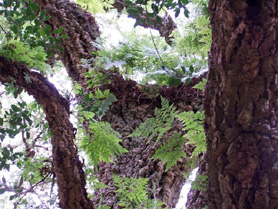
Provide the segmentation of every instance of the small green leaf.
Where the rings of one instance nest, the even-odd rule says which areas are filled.
[[[62,41],[58,38],[55,38],[55,43],[60,44],[61,42]]]
[[[53,45],[49,48],[52,50],[57,49],[57,45]]]
[[[178,17],[180,13],[180,9],[177,9],[175,13],[175,18],[177,18]]]
[[[188,0],[181,0],[181,1],[184,5],[188,4]]]
[[[61,35],[61,38],[64,39],[68,39],[70,37],[66,35]]]
[[[51,26],[47,24],[46,23],[44,31],[47,36],[49,36],[51,32]]]
[[[48,16],[45,17],[44,21],[47,21],[52,17],[48,15]]]
[[[186,70],[184,66],[181,66],[182,71],[185,75],[186,71]]]
[[[11,105],[12,110],[16,112],[20,111],[21,109],[15,105]]]
[[[156,15],[156,20],[159,25],[163,24],[162,23],[162,21],[161,17],[157,16]]]
[[[0,195],[5,193],[6,190],[4,189],[0,189]]]
[[[39,11],[39,7],[37,3],[30,1],[29,4],[30,8],[31,7],[35,14],[36,13]]]
[[[125,4],[130,5],[132,5],[132,1],[127,0],[126,2],[125,0]]]
[[[17,197],[17,194],[11,196],[10,195],[9,200],[12,200]]]
[[[58,50],[61,52],[64,52],[64,48],[60,46],[58,46]]]
[[[189,18],[189,12],[186,7],[185,9],[184,7],[184,13],[185,17]]]
[[[173,77],[170,77],[168,80],[168,85],[171,86],[177,86],[181,83],[181,79]]]
[[[49,39],[50,43],[52,43],[53,45],[54,41],[54,37],[50,36]]]
[[[59,27],[59,29],[54,30],[54,33],[57,35],[62,34],[63,30],[63,27]]]

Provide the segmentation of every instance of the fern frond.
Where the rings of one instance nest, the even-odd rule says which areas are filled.
[[[113,175],[113,178],[114,184],[117,188],[116,192],[118,196],[119,200],[118,204],[119,206],[123,206],[125,208],[143,208],[144,205],[148,200],[146,189],[147,184],[149,179],[145,178],[126,178],[128,177],[121,178],[117,175]]]
[[[186,155],[183,149],[184,143],[185,145],[186,138],[182,136],[178,133],[176,132],[173,137],[169,138],[168,142],[163,144],[155,153],[152,157],[154,159],[160,159],[165,165],[166,163],[166,171],[167,171],[173,166],[174,166],[181,157],[186,157]]]
[[[0,56],[4,56],[5,57],[11,62],[15,61],[15,60],[32,68],[34,68],[38,69],[43,73],[45,73],[47,69],[50,69],[50,66],[45,62],[47,59],[47,55],[45,52],[43,47],[39,46],[32,48],[28,45],[22,42],[15,40],[13,40],[3,44],[0,49]]]
[[[156,142],[158,142],[163,136],[172,126],[176,115],[178,114],[176,109],[173,105],[169,105],[169,101],[161,96],[161,103],[162,107],[160,109],[158,108],[155,109],[155,114],[154,112],[155,117],[149,118],[136,129],[130,136],[133,137],[142,137],[144,138],[149,137],[148,142],[150,142],[157,134]]]
[[[89,125],[89,131],[94,135],[94,139],[92,141],[90,137],[85,138],[81,142],[81,148],[83,148],[84,149],[93,165],[96,166],[98,165],[98,162],[112,162],[111,156],[112,157],[116,157],[116,155],[120,155],[124,153],[129,152],[119,144],[122,140],[120,138],[120,134],[112,129],[111,125],[109,123],[105,122],[90,122]]]
[[[207,79],[203,78],[202,81],[193,86],[193,88],[201,90],[205,91],[203,90],[205,90],[205,86],[207,82]]]
[[[182,112],[176,116],[180,119],[184,126],[183,130],[188,132],[183,136],[188,139],[189,139],[188,144],[195,144],[196,146],[191,156],[195,156],[202,152],[206,152],[206,139],[204,130],[203,126],[204,116],[204,112],[197,112],[195,113],[191,111],[192,112]]]
[[[111,93],[109,89],[106,90],[102,92],[100,89],[98,89],[93,93],[89,93],[85,95],[83,100],[82,102],[82,106],[83,106],[85,111],[91,112],[95,114],[96,117],[97,115],[100,120],[102,117],[109,108],[113,102],[117,100],[115,95]]]

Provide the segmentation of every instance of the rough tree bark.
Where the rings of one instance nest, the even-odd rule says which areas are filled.
[[[126,81],[120,76],[116,76],[112,78],[112,83],[107,87],[117,96],[118,102],[112,106],[105,118],[106,121],[110,122],[115,130],[119,131],[123,138],[123,143],[130,153],[116,159],[115,165],[109,164],[100,164],[98,175],[101,181],[108,184],[111,188],[102,190],[97,193],[94,202],[98,203],[100,195],[105,199],[103,202],[116,208],[116,198],[111,180],[111,173],[114,172],[121,176],[154,178],[149,183],[148,187],[152,189],[152,182],[156,182],[157,197],[165,202],[165,204],[172,207],[176,204],[182,185],[185,180],[181,172],[187,171],[185,168],[185,158],[175,167],[167,172],[164,172],[161,163],[150,159],[151,155],[155,152],[154,148],[151,148],[151,144],[147,146],[143,140],[139,143],[127,137],[138,125],[153,113],[155,105],[151,105],[154,101],[144,99],[135,82]],[[63,45],[65,50],[60,56],[71,78],[78,83],[86,90],[87,83],[83,73],[88,70],[81,62],[82,58],[88,59],[93,58],[92,51],[96,50],[91,42],[96,40],[99,35],[98,27],[95,20],[90,14],[76,6],[76,5],[65,0],[56,1],[50,0],[36,0],[41,9],[46,9],[48,14],[52,17],[48,22],[55,29],[62,27],[64,28],[63,33],[69,36],[69,39],[63,40]],[[198,106],[202,103],[202,94],[195,91],[187,92],[179,87],[172,91],[166,90],[170,93],[160,93],[171,101],[178,103],[178,99],[182,98],[180,102],[186,101],[188,106],[195,100],[194,110],[197,110]],[[187,147],[187,152],[190,157],[192,148]],[[165,91],[162,87],[161,92]]]
[[[237,208],[242,209],[251,208],[256,209],[260,208],[271,209],[278,208],[278,183],[277,179],[278,171],[277,163],[278,159],[278,133],[277,129],[278,123],[278,113],[277,109],[278,101],[278,70],[277,29],[278,25],[277,12],[278,2],[273,0],[256,1],[244,0],[210,0],[209,7],[211,16],[212,36],[213,40],[209,60],[209,72],[205,103],[206,120],[205,124],[208,146],[207,150],[208,174],[208,207],[214,209],[226,209]]]
[[[36,99],[36,100],[43,108],[52,133],[52,138],[51,142],[52,146],[52,155],[54,171],[57,178],[59,199],[60,199],[60,206],[64,209],[78,209],[93,208],[90,200],[88,199],[85,187],[85,178],[81,163],[78,158],[77,151],[74,141],[75,136],[73,127],[69,119],[69,102],[60,96],[54,85],[49,82],[40,73],[32,72],[26,67],[21,65],[16,62],[10,63],[2,57],[0,57],[0,82],[4,83],[13,83],[12,78],[15,82],[13,84],[17,87],[21,88],[25,90]]]
[[[181,159],[181,161],[167,172],[165,172],[162,163],[156,160],[151,160],[151,157],[157,147],[154,147],[152,143],[146,145],[145,140],[137,141],[127,136],[143,121],[152,115],[155,107],[159,104],[157,99],[151,100],[144,97],[137,87],[135,82],[124,80],[121,76],[116,75],[108,86],[102,88],[109,88],[117,97],[118,101],[114,103],[107,114],[104,119],[112,124],[113,128],[121,133],[124,147],[128,149],[129,153],[117,158],[114,165],[106,163],[100,164],[98,174],[101,181],[108,184],[110,188],[98,191],[93,203],[97,204],[101,194],[105,198],[104,202],[114,208],[118,207],[116,203],[116,198],[111,180],[111,173],[114,172],[121,176],[134,177],[144,177],[150,179],[148,187],[151,190],[153,184],[155,184],[156,192],[156,197],[163,201],[169,207],[174,207],[177,201],[182,186],[185,180],[181,172],[187,171],[185,165],[186,159]],[[67,103],[58,93],[53,86],[46,81],[41,75],[24,69],[31,79],[33,83],[27,83],[22,75],[23,71],[23,67],[18,67],[18,72],[11,66],[11,72],[5,70],[4,64],[1,69],[0,77],[2,82],[10,82],[7,72],[12,74],[17,81],[16,85],[24,89],[36,98],[38,102],[44,107],[53,136],[52,142],[55,173],[57,177],[59,189],[60,204],[62,208],[91,208],[92,206],[87,197],[84,175],[82,170],[82,166],[77,156],[77,151],[73,142],[74,136],[72,126],[69,121],[69,112],[67,108]],[[86,79],[84,73],[89,70],[81,61],[81,59],[91,59],[95,57],[90,53],[97,50],[92,43],[99,35],[99,30],[94,18],[87,12],[67,0],[36,0],[41,10],[44,8],[51,17],[46,24],[52,25],[53,30],[63,27],[63,34],[68,35],[69,39],[61,40],[65,51],[59,54],[59,58],[64,64],[70,77],[81,85],[85,90],[87,87]],[[183,84],[175,88],[160,88],[160,95],[165,97],[178,105],[181,110],[198,110],[202,102],[203,94],[197,90]],[[176,123],[171,131],[165,135],[164,140],[173,134],[173,131],[181,131],[180,123]],[[184,148],[188,156],[190,156],[193,148],[192,146],[185,146]],[[195,80],[192,85],[199,81]]]
[[[114,103],[106,114],[103,119],[111,124],[114,129],[121,133],[123,145],[129,152],[115,159],[114,163],[103,163],[99,165],[98,177],[102,182],[108,184],[109,188],[101,189],[96,195],[93,203],[97,203],[102,195],[104,203],[112,208],[118,208],[112,180],[112,173],[116,174],[123,177],[140,177],[149,178],[148,190],[151,199],[155,197],[163,201],[167,207],[174,208],[178,200],[180,192],[185,181],[182,172],[189,172],[189,168],[186,167],[187,159],[182,159],[175,165],[169,171],[165,172],[165,168],[160,161],[151,159],[152,156],[161,144],[161,142],[155,145],[153,141],[147,145],[147,139],[139,139],[128,137],[137,127],[149,117],[153,116],[155,107],[159,107],[160,102],[159,98],[149,99],[139,90],[134,81],[125,81],[122,77],[118,75],[104,88],[109,88],[111,92],[117,96],[118,101]],[[193,79],[191,85],[181,85],[177,87],[159,89],[159,95],[167,98],[170,102],[175,103],[180,111],[187,111],[191,110],[196,111],[201,111],[204,96],[202,92],[192,88],[192,86],[201,81],[201,78]],[[165,134],[161,141],[165,141],[176,132],[181,132],[182,126],[177,120],[170,131]],[[191,155],[194,147],[190,145],[185,145],[184,149],[189,159]],[[157,189],[153,195],[153,188]]]

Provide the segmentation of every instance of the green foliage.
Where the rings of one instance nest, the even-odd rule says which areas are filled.
[[[83,111],[89,112],[91,112],[90,115],[94,114],[94,116],[97,116],[100,120],[101,118],[109,108],[112,103],[117,100],[114,94],[110,93],[110,90],[108,89],[103,92],[99,89],[97,89],[93,92],[95,93],[89,93],[85,95],[83,100],[82,101],[82,105]]]
[[[23,130],[26,130],[26,137],[30,139],[30,134],[27,129],[28,125],[30,126],[32,125],[31,114],[29,110],[28,111],[26,102],[18,102],[17,105],[12,104],[10,109],[4,112],[3,117],[0,117],[0,140],[3,141],[6,136],[13,138],[19,133]]]
[[[201,90],[205,91],[203,90],[205,90],[205,86],[207,82],[207,79],[203,78],[202,81],[195,85],[193,88]]]
[[[143,75],[143,79],[142,83],[147,83],[151,81],[155,81],[159,85],[177,86],[181,81],[187,77],[191,77],[193,72],[198,71],[199,67],[193,67],[194,59],[185,57],[183,53],[178,53],[175,47],[171,47],[158,37],[153,37],[156,47],[155,47],[151,37],[147,35],[143,35],[139,37],[136,34],[132,33],[122,35],[127,39],[111,49],[107,49],[99,45],[100,51],[96,52],[99,57],[94,60],[95,70],[103,68],[108,69],[119,68],[121,73],[132,78],[139,74]],[[95,81],[93,77],[91,81]],[[158,53],[156,50],[157,46]]]
[[[118,197],[119,202],[118,203],[119,206],[122,206],[126,208],[143,208],[144,203],[146,203],[148,199],[146,190],[146,186],[148,182],[148,178],[126,178],[128,177],[121,178],[117,175],[113,175],[113,178],[114,184],[117,188],[116,193]]]
[[[45,73],[47,69],[50,69],[49,65],[45,63],[47,55],[46,54],[43,48],[44,47],[39,46],[32,48],[28,45],[22,42],[14,40],[8,42],[3,44],[0,49],[0,56],[4,56],[5,57],[11,62],[15,61],[15,60],[30,67],[30,68],[34,68],[38,69],[42,72]]]
[[[116,175],[113,175],[113,178],[114,184],[117,188],[116,192],[118,199],[118,205],[124,207],[122,208],[131,209],[135,208],[140,209],[150,209],[157,208],[155,209],[164,208],[163,205],[164,204],[160,201],[155,199],[149,199],[147,194],[147,190],[148,179],[146,178],[128,178],[126,177],[122,178]],[[154,196],[155,194],[155,188],[154,190]]]
[[[1,147],[0,150],[0,170],[5,169],[7,169],[9,171],[11,165],[15,163],[15,161],[23,155],[23,153],[21,152],[14,152],[12,147]]]
[[[60,44],[62,39],[69,38],[65,35],[62,36],[63,28],[56,29],[51,35],[52,27],[44,22],[50,19],[50,17],[46,15],[46,10],[39,10],[39,5],[31,0],[5,0],[3,4],[0,5],[0,14],[5,17],[9,26],[8,27],[10,30],[5,31],[7,40],[15,39],[28,44],[30,48],[34,48],[40,46],[46,50],[46,54],[50,55],[53,50],[57,49],[60,51],[64,51]]]
[[[93,14],[100,13],[104,13],[105,11],[106,10],[112,8],[112,5],[113,1],[109,0],[108,1],[94,0],[77,0],[76,3],[81,6],[81,7],[85,9]]]
[[[114,131],[109,123],[105,122],[90,122],[89,125],[89,132],[93,134],[94,139],[93,140],[88,136],[84,138],[81,142],[81,147],[86,153],[87,154],[89,159],[93,165],[97,167],[99,161],[100,162],[113,162],[111,158],[112,157],[116,158],[116,155],[120,155],[127,152],[128,151],[119,144],[121,142],[120,135],[118,132]]]
[[[109,77],[110,76],[104,73],[99,71],[100,70],[102,70],[102,64],[95,61],[95,59],[93,60],[82,60],[84,64],[83,65],[89,68],[90,68],[90,70],[84,73],[84,74],[87,79],[88,89],[91,88],[95,88],[102,85],[106,84],[110,82]],[[94,66],[93,69],[91,68],[92,64],[91,62],[94,62]]]
[[[202,59],[206,58],[211,45],[211,30],[209,27],[209,18],[203,15],[198,17],[193,21],[187,25],[185,31],[185,35],[177,41],[177,46],[179,51],[188,54],[186,55],[191,55],[195,56],[197,55],[202,57]]]
[[[196,178],[192,183],[192,189],[195,190],[206,191],[208,184],[208,177],[209,176],[205,175],[198,174]]]
[[[47,168],[51,171],[51,162],[43,157],[40,157],[36,158],[32,158],[34,159],[26,158],[21,162],[17,162],[21,164],[22,164],[22,168],[23,170],[22,175],[25,181],[27,181],[31,183],[32,184],[34,184],[43,179],[45,175],[50,175],[50,173],[48,173],[44,172],[44,169]],[[51,178],[47,179],[50,180],[50,179]],[[21,168],[21,165],[20,166]]]
[[[202,152],[206,152],[206,139],[204,130],[203,126],[204,116],[204,112],[197,112],[195,113],[191,111],[192,112],[182,112],[176,116],[180,119],[184,126],[183,130],[188,132],[183,136],[188,139],[189,139],[188,144],[195,144],[196,146],[192,154],[193,157],[197,155]]]
[[[87,184],[89,184],[90,188],[91,188],[95,191],[100,189],[102,188],[106,188],[109,187],[105,184],[99,181],[96,175],[94,170],[91,168],[89,168],[85,167],[85,175]]]
[[[175,17],[178,17],[183,8],[185,17],[189,17],[189,12],[186,6],[189,2],[189,0],[159,0],[155,1],[143,0],[135,0],[134,2],[130,0],[126,0],[125,3],[130,6],[127,8],[127,12],[130,17],[132,17],[137,18],[135,25],[135,26],[142,23],[146,22],[151,25],[155,25],[154,20],[155,19],[157,23],[162,24],[162,20],[160,16],[158,14],[164,11],[165,7],[168,10],[173,10],[175,13]],[[147,14],[148,17],[150,17],[149,19],[145,19],[139,18],[137,17],[141,17],[141,16],[143,12]],[[151,11],[146,10],[148,9],[146,8],[151,8]],[[135,3],[136,7],[132,4]]]
[[[161,103],[162,107],[160,109],[158,108],[155,109],[155,116],[151,118],[149,118],[136,129],[130,136],[133,137],[140,137],[144,138],[149,137],[148,142],[150,142],[155,136],[156,138],[156,142],[160,140],[165,133],[172,127],[175,117],[177,113],[176,108],[172,105],[174,104],[170,105],[169,104],[168,100],[162,97],[161,98]]]
[[[166,171],[167,171],[173,166],[174,166],[181,157],[186,157],[186,155],[184,151],[183,152],[183,147],[186,141],[186,138],[182,136],[178,133],[174,133],[174,136],[169,138],[168,141],[169,142],[164,143],[155,153],[152,157],[154,159],[159,159],[164,163],[166,164]]]

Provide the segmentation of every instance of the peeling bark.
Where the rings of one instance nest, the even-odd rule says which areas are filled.
[[[210,0],[209,7],[211,16],[212,34],[213,40],[209,60],[209,72],[205,103],[206,121],[205,125],[208,147],[207,151],[208,173],[208,207],[215,209],[224,209],[237,208],[241,209],[250,208],[256,209],[260,208],[271,209],[278,208],[278,183],[277,179],[278,173],[277,163],[278,159],[278,118],[277,104],[278,98],[278,76],[277,29],[278,25],[277,12],[277,1],[269,0],[262,1],[216,0]]]
[[[36,100],[43,108],[52,133],[52,138],[51,142],[52,146],[52,155],[55,174],[57,178],[59,198],[60,198],[60,206],[64,209],[86,209],[93,208],[91,202],[87,197],[87,193],[85,187],[85,177],[82,168],[82,163],[78,160],[77,149],[74,143],[75,136],[73,131],[73,127],[69,119],[69,102],[60,96],[53,84],[52,84],[39,73],[35,72],[31,72],[28,68],[15,62],[14,63],[10,63],[0,56],[0,81],[3,83],[12,83],[17,87],[21,88],[25,90],[36,99]],[[27,75],[28,79],[25,79]]]

